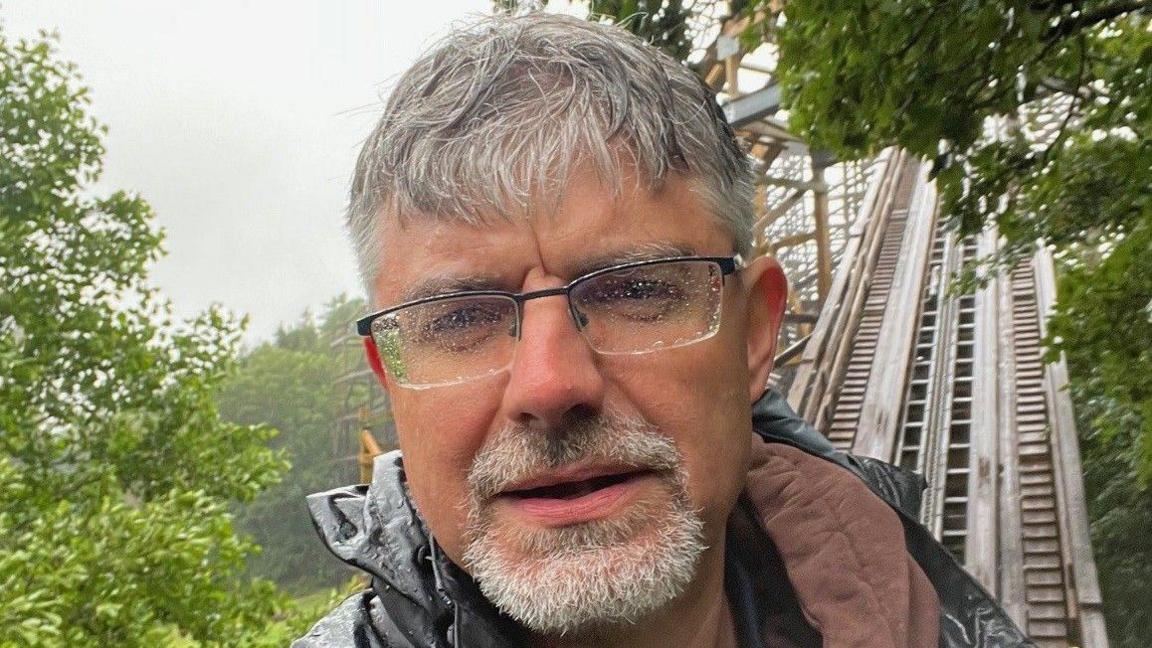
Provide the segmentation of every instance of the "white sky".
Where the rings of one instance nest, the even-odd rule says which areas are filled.
[[[143,0],[0,0],[0,16],[9,38],[34,35],[39,29],[57,29],[64,57],[77,63],[85,83],[91,88],[94,115],[109,127],[102,188],[136,190],[151,203],[166,234],[168,255],[153,268],[151,279],[173,302],[178,316],[191,316],[213,302],[251,316],[248,341],[267,339],[281,322],[294,322],[306,306],[315,309],[340,292],[361,293],[353,261],[341,224],[348,177],[359,145],[377,118],[382,100],[399,74],[453,23],[491,10],[491,0],[440,0],[433,2],[382,0],[297,1],[271,0],[202,0],[198,2]]]

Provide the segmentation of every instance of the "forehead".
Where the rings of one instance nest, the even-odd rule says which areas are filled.
[[[488,219],[477,224],[420,215],[402,219],[386,218],[380,225],[381,266],[373,285],[375,302],[382,306],[398,303],[409,288],[430,278],[454,280],[475,278],[482,287],[518,290],[529,273],[566,280],[584,272],[637,257],[681,253],[719,255],[732,253],[732,238],[709,209],[694,183],[683,177],[671,176],[655,192],[626,177],[617,189],[603,185],[592,173],[576,174],[547,210],[529,211],[524,217]]]

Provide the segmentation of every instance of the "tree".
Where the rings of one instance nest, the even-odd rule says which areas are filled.
[[[340,297],[330,302],[320,324],[307,311],[296,325],[280,329],[273,340],[257,346],[241,358],[238,371],[223,384],[218,400],[221,414],[228,421],[245,425],[267,425],[280,431],[271,444],[285,455],[292,465],[285,478],[239,510],[239,523],[263,549],[249,560],[250,572],[301,592],[334,585],[348,577],[316,537],[305,504],[305,495],[341,485],[345,476],[333,474],[330,436],[345,403],[336,385],[337,377],[345,367],[344,357],[329,345],[337,333],[348,330],[354,318],[363,313],[363,301]]]
[[[748,18],[742,40],[749,51],[770,40],[778,46],[776,77],[782,87],[792,129],[812,146],[854,160],[896,144],[932,160],[945,219],[962,234],[972,234],[994,223],[1003,239],[1001,252],[966,270],[965,283],[973,283],[990,270],[1011,266],[1042,245],[1053,248],[1069,272],[1063,273],[1052,348],[1071,354],[1089,348],[1097,358],[1118,353],[1120,367],[1086,367],[1101,375],[1114,403],[1132,415],[1140,431],[1131,455],[1145,484],[1152,479],[1152,392],[1145,340],[1152,292],[1147,283],[1126,279],[1152,274],[1152,255],[1146,254],[1152,221],[1152,0],[983,0],[979,2],[941,2],[937,0],[723,0],[628,2],[592,0],[588,6],[597,19],[628,20],[629,28],[683,59],[687,29],[704,15]],[[1080,306],[1084,286],[1113,295],[1107,316]],[[1100,337],[1098,324],[1114,334]],[[501,0],[503,6],[517,7],[516,0]]]
[[[239,323],[216,308],[179,327],[172,322],[169,307],[147,283],[146,267],[161,254],[161,234],[154,228],[152,210],[142,198],[120,191],[97,197],[92,187],[101,171],[103,129],[88,115],[88,97],[73,66],[60,60],[50,37],[12,42],[0,32],[0,646],[156,646],[178,637],[197,646],[283,645],[294,628],[269,623],[286,608],[271,583],[242,579],[241,568],[253,545],[235,533],[229,506],[252,498],[284,470],[284,459],[266,446],[270,428],[227,423],[219,417],[214,399],[218,385],[232,369],[240,332]]]
[[[701,35],[717,21],[726,15],[733,15],[742,11],[749,0],[588,0],[587,4],[590,18],[611,20],[679,60],[687,60],[698,47]],[[549,0],[492,0],[495,10],[511,13],[534,10],[538,6],[546,6]]]

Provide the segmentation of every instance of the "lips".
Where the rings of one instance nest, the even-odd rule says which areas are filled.
[[[502,495],[524,499],[531,498],[569,500],[585,496],[599,490],[627,481],[640,473],[632,472],[609,475],[576,481],[563,482],[534,488],[505,491]]]
[[[500,495],[520,499],[551,499],[566,500],[579,498],[605,488],[620,484],[634,478],[652,472],[646,469],[629,466],[590,466],[570,469],[541,474],[515,483],[502,491]]]
[[[491,502],[500,515],[509,515],[520,523],[535,527],[557,528],[609,517],[634,503],[659,482],[657,473],[652,469],[633,466],[612,465],[565,469],[538,474],[528,479],[519,481],[502,490]]]

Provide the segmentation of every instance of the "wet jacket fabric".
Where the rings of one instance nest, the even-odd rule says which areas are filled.
[[[997,648],[1034,647],[1003,611],[916,519],[924,483],[920,477],[880,461],[843,454],[795,414],[780,395],[769,390],[754,406],[752,464],[746,488],[728,524],[725,584],[739,643],[744,648]],[[522,629],[483,598],[474,582],[438,549],[408,497],[400,453],[390,453],[377,458],[372,485],[347,487],[309,496],[308,503],[319,534],[335,556],[370,575],[372,587],[347,599],[293,644],[293,648],[502,648],[528,645]]]

